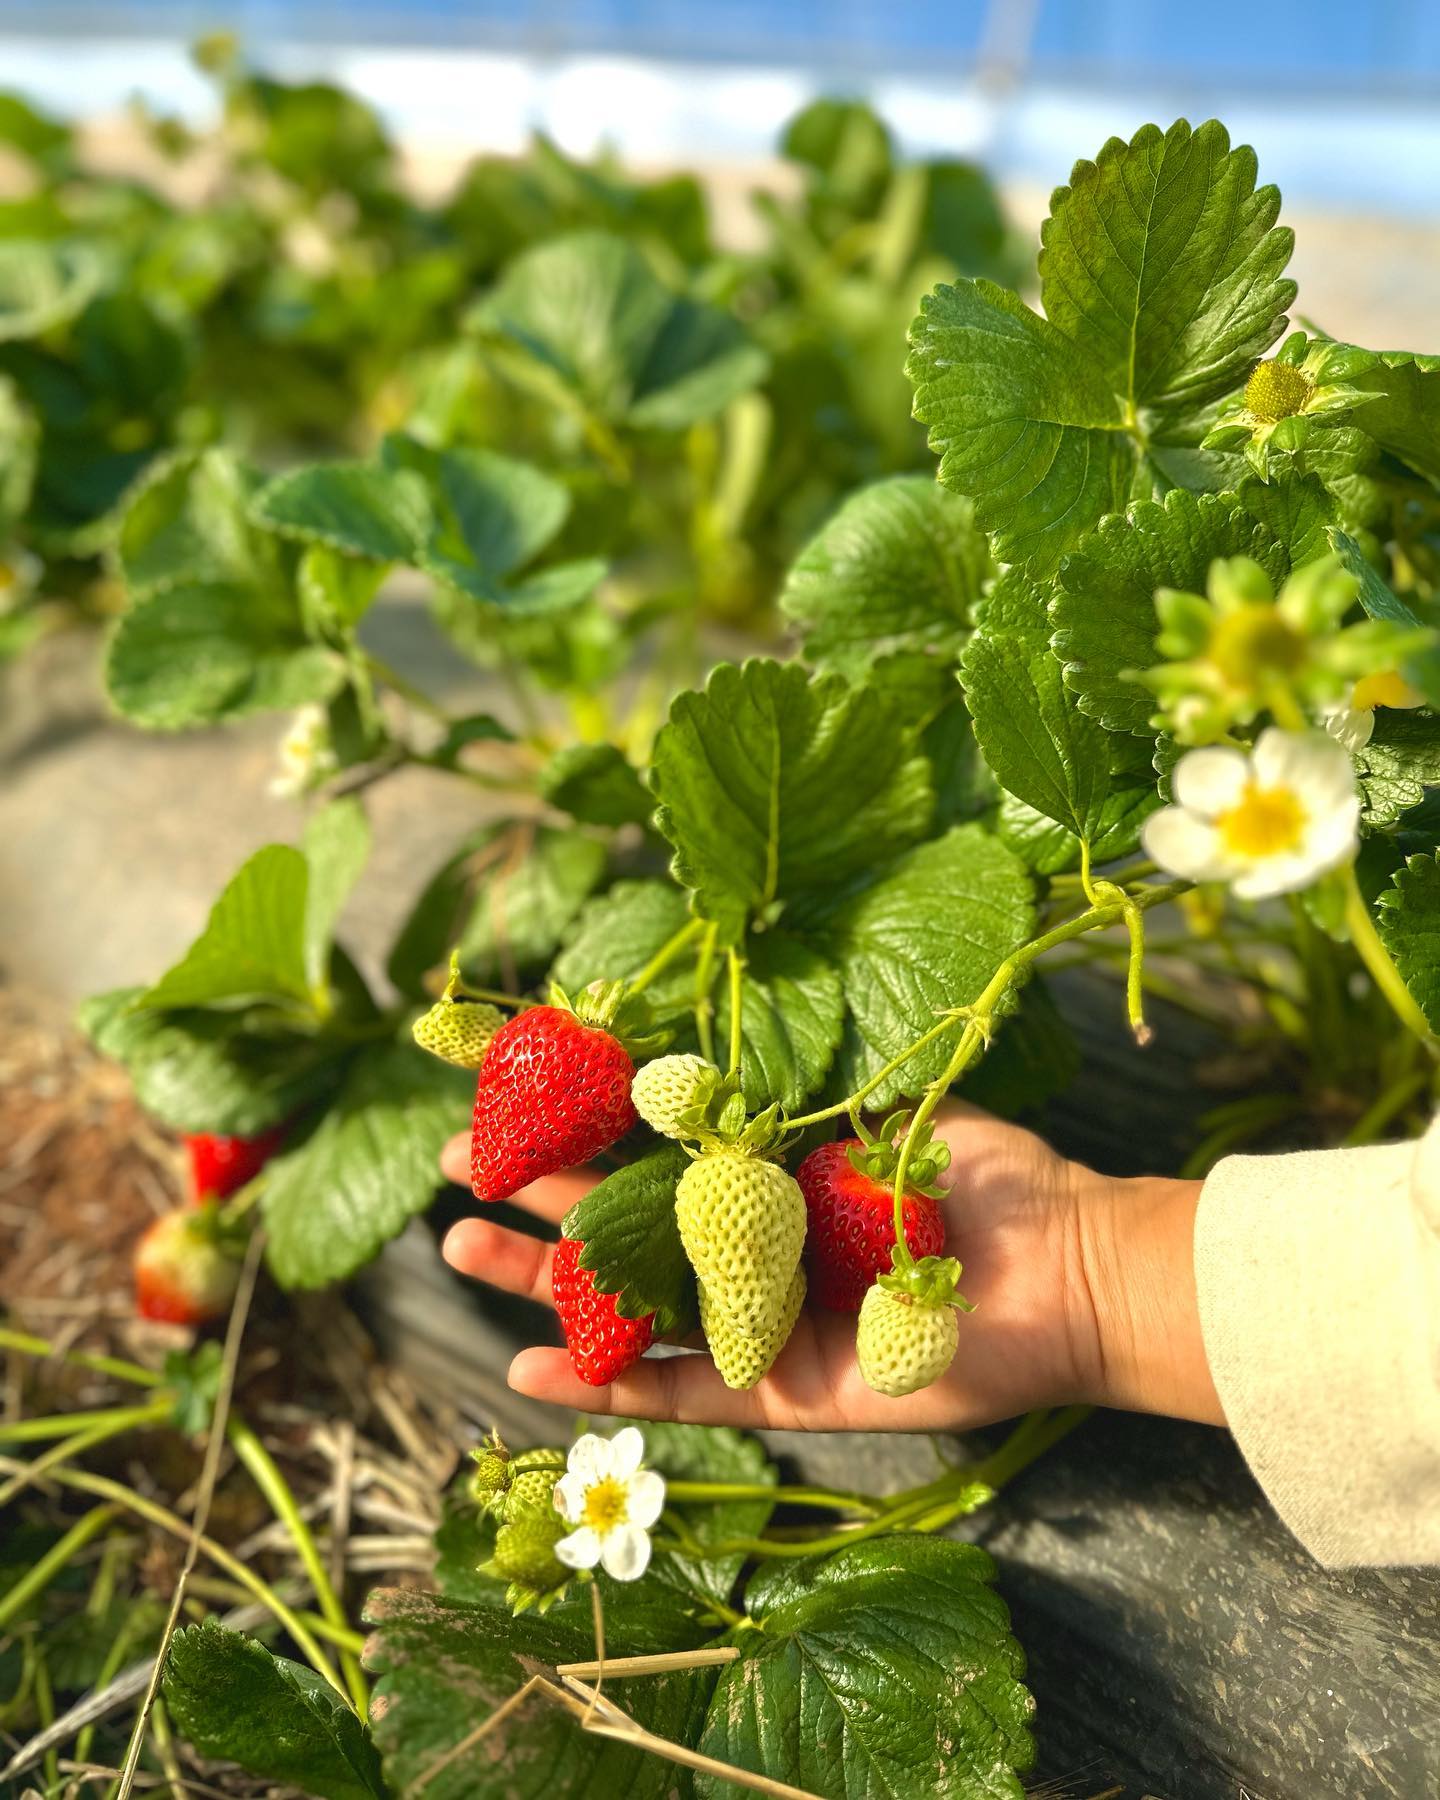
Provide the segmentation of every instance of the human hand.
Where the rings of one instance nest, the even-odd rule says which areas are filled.
[[[1058,1155],[1034,1134],[953,1102],[937,1112],[934,1135],[948,1143],[953,1160],[941,1179],[946,1253],[966,1266],[961,1289],[977,1310],[962,1318],[959,1350],[947,1374],[932,1386],[899,1400],[875,1394],[862,1380],[855,1355],[855,1316],[806,1307],[770,1373],[752,1391],[731,1392],[705,1354],[643,1359],[607,1388],[592,1388],[577,1378],[563,1349],[523,1349],[511,1365],[508,1382],[517,1391],[561,1407],[657,1420],[807,1430],[965,1430],[1046,1405],[1089,1402],[1223,1423],[1200,1336],[1190,1242],[1200,1184],[1154,1178],[1125,1181],[1105,1177]],[[446,1236],[443,1255],[455,1270],[549,1306],[553,1246],[480,1216],[461,1221]],[[599,1177],[576,1169],[544,1179],[515,1196],[515,1204],[554,1225]],[[449,1178],[468,1185],[469,1138],[462,1134],[447,1144],[440,1163]]]

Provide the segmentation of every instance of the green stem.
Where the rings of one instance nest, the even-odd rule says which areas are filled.
[[[713,1028],[714,1007],[710,992],[713,979],[713,966],[718,936],[718,926],[712,921],[705,928],[697,961],[693,1005],[701,1053],[708,1062],[715,1063]]]
[[[4,1629],[30,1602],[43,1592],[53,1578],[68,1565],[75,1555],[116,1517],[119,1509],[115,1504],[104,1504],[91,1509],[18,1579],[0,1600],[0,1630]]]
[[[310,1581],[322,1616],[336,1627],[348,1629],[348,1621],[313,1536],[284,1475],[252,1429],[240,1419],[231,1418],[226,1434],[240,1459],[292,1539]],[[369,1689],[355,1654],[343,1648],[339,1658],[358,1716],[364,1720],[368,1713]]]
[[[730,1012],[727,1075],[735,1075],[740,1066],[742,1042],[742,993],[744,962],[734,947],[727,949]]]
[[[217,1542],[202,1535],[197,1539],[201,1552],[248,1591],[251,1596],[265,1606],[300,1647],[318,1673],[342,1696],[348,1698],[339,1676],[310,1631],[273,1589]],[[121,1483],[82,1471],[56,1468],[50,1477],[57,1484],[104,1499],[145,1519],[188,1543],[193,1528],[178,1516]]]
[[[108,1417],[100,1415],[102,1421],[58,1443],[24,1466],[24,1471],[0,1487],[0,1507],[5,1506],[20,1492],[40,1478],[46,1471],[67,1463],[96,1445],[131,1430],[164,1423],[173,1413],[173,1400],[168,1396],[163,1400],[146,1407],[113,1410]]]
[[[678,929],[656,952],[644,966],[636,977],[627,984],[627,991],[631,994],[639,993],[663,972],[676,958],[706,928],[703,919],[694,918]]]
[[[799,1486],[714,1482],[679,1481],[667,1481],[667,1497],[681,1503],[727,1503],[744,1500],[770,1500],[781,1503],[840,1511],[851,1511],[872,1516],[882,1509],[883,1503],[863,1494]]]
[[[155,1407],[111,1408],[24,1420],[0,1426],[0,1446],[52,1440],[77,1432],[85,1433],[97,1426],[104,1430],[104,1435],[114,1435],[108,1428],[113,1424],[116,1430],[122,1430],[136,1424],[147,1422],[155,1416]],[[169,1409],[168,1403],[159,1416],[164,1416]]]
[[[384,684],[417,710],[447,726],[452,723],[450,715],[428,695],[373,653],[366,651],[364,655],[365,667],[372,678]]]
[[[1108,900],[1052,928],[1020,947],[1001,963],[977,1001],[964,1010],[971,1015],[971,1023],[989,1019],[1012,983],[1035,961],[1054,947],[1090,932],[1123,922],[1129,905],[1141,913],[1172,900],[1193,887],[1189,881],[1176,881],[1145,888],[1134,895]],[[851,1095],[829,1107],[784,1122],[786,1130],[798,1129],[855,1111],[887,1079],[921,1050],[956,1027],[956,1013],[949,1012]],[[914,1120],[907,1131],[907,1143],[914,1133]]]
[[[1345,897],[1345,919],[1352,942],[1376,985],[1401,1023],[1432,1051],[1440,1048],[1423,1012],[1414,998],[1379,935],[1369,908],[1360,889],[1352,861],[1339,875]]]
[[[1344,1138],[1343,1142],[1346,1147],[1371,1144],[1411,1102],[1417,1099],[1429,1085],[1430,1072],[1426,1070],[1413,1070],[1391,1085],[1376,1098]]]
[[[155,1387],[162,1385],[164,1378],[161,1374],[129,1361],[91,1353],[58,1349],[53,1343],[30,1334],[0,1327],[0,1348],[46,1358],[56,1358],[67,1365],[114,1377],[140,1386]]]

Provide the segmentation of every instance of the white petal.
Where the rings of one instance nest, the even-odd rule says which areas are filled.
[[[1350,755],[1337,741],[1317,737],[1311,752],[1303,765],[1296,768],[1292,777],[1294,791],[1309,815],[1318,819],[1348,807],[1357,795],[1356,777]]]
[[[583,1516],[588,1483],[585,1477],[577,1473],[570,1472],[560,1478],[555,1485],[554,1496],[557,1511],[571,1524],[578,1524]]]
[[[586,1485],[603,1477],[609,1471],[609,1441],[593,1433],[586,1433],[576,1440],[568,1453],[567,1464],[569,1472],[582,1477]]]
[[[640,1527],[647,1528],[654,1525],[664,1508],[666,1486],[663,1477],[654,1471],[640,1470],[630,1480],[628,1491],[627,1516],[630,1523]]]
[[[604,1547],[600,1534],[591,1527],[583,1527],[557,1542],[554,1548],[555,1557],[565,1566],[574,1569],[592,1569],[601,1559]]]
[[[1327,713],[1322,720],[1326,731],[1349,752],[1354,753],[1364,748],[1369,742],[1373,733],[1375,719],[1373,709],[1356,709],[1349,707],[1340,707]]]
[[[640,1467],[644,1456],[644,1441],[641,1432],[633,1426],[626,1426],[609,1441],[611,1458],[610,1471],[615,1478],[623,1482],[628,1480]]]
[[[639,1578],[648,1566],[651,1550],[650,1539],[645,1531],[634,1525],[622,1524],[605,1535],[600,1559],[606,1572],[618,1581],[631,1581]]]
[[[1326,873],[1352,859],[1358,848],[1358,828],[1359,806],[1358,797],[1340,808],[1334,809],[1308,830],[1298,858],[1317,876]]]
[[[1212,746],[1190,751],[1177,763],[1172,776],[1172,791],[1177,804],[1213,818],[1239,801],[1250,772],[1248,759],[1240,749],[1224,746]]]
[[[1232,892],[1241,900],[1262,900],[1298,890],[1311,885],[1313,873],[1308,864],[1297,856],[1272,856],[1249,864],[1232,882]]]
[[[1334,739],[1320,731],[1293,732],[1270,727],[1260,734],[1252,753],[1253,776],[1261,788],[1286,787],[1303,796],[1308,786],[1332,784],[1341,769],[1347,782],[1353,782],[1348,755]]]
[[[1142,826],[1141,843],[1146,855],[1168,873],[1198,881],[1226,879],[1232,865],[1224,855],[1216,828],[1205,819],[1178,806],[1169,806],[1151,815]]]

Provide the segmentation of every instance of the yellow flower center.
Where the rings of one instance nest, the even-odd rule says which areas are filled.
[[[1423,703],[1423,696],[1396,671],[1387,671],[1362,678],[1355,683],[1351,699],[1351,707],[1357,711],[1370,711],[1380,706],[1401,709],[1413,708]]]
[[[1245,405],[1256,418],[1267,423],[1273,423],[1301,412],[1312,391],[1312,382],[1294,365],[1275,360],[1260,362],[1249,378],[1244,393]]]
[[[1217,824],[1223,844],[1234,855],[1250,860],[1258,860],[1292,851],[1300,844],[1306,820],[1305,810],[1291,789],[1282,787],[1262,788],[1252,779],[1247,784],[1238,804],[1219,816]]]
[[[627,1491],[625,1485],[613,1478],[606,1478],[590,1486],[586,1491],[582,1523],[603,1535],[625,1521],[627,1510]]]
[[[1211,633],[1208,656],[1233,687],[1249,689],[1271,675],[1291,673],[1303,664],[1306,653],[1306,639],[1292,628],[1275,606],[1251,603],[1219,617]]]

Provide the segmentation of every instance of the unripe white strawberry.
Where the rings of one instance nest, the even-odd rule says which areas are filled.
[[[739,1391],[752,1389],[768,1372],[788,1340],[804,1301],[807,1286],[804,1269],[802,1265],[795,1270],[779,1321],[772,1330],[758,1337],[736,1331],[711,1304],[708,1290],[702,1282],[699,1286],[699,1309],[701,1324],[715,1365],[727,1387]]]
[[[958,1316],[954,1302],[931,1303],[878,1283],[869,1289],[861,1305],[857,1333],[857,1353],[862,1377],[874,1391],[898,1398],[930,1385],[946,1373],[958,1347]]]
[[[412,1024],[412,1036],[417,1045],[456,1067],[478,1069],[492,1038],[505,1019],[499,1010],[488,1002],[442,998]]]
[[[795,1180],[780,1167],[756,1155],[729,1149],[709,1152],[693,1160],[676,1187],[676,1217],[684,1250],[709,1298],[712,1315],[721,1317],[735,1331],[758,1339],[774,1331],[784,1314],[807,1229],[804,1198]]]
[[[659,1134],[673,1139],[681,1136],[680,1122],[684,1114],[704,1104],[722,1079],[720,1070],[701,1056],[693,1054],[672,1054],[655,1059],[639,1069],[632,1082],[631,1097],[637,1114]]]

